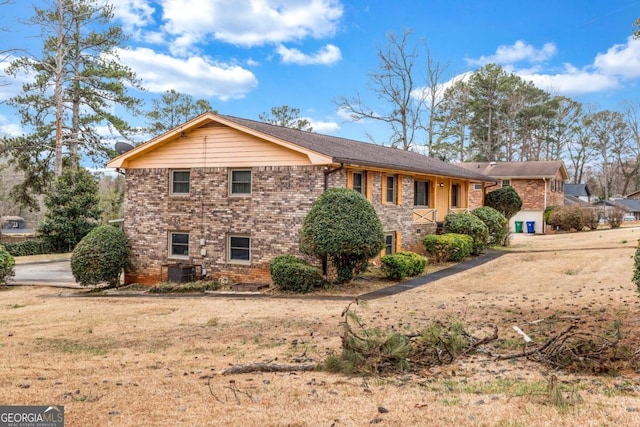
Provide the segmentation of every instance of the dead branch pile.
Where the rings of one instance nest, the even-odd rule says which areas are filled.
[[[479,346],[497,339],[497,329],[493,329],[493,334],[482,338],[475,337],[466,331],[462,323],[454,320],[449,326],[437,320],[417,334],[403,334],[393,329],[368,328],[362,321],[351,305],[360,303],[356,300],[348,305],[342,314],[343,319],[342,352],[340,357],[329,357],[325,365],[328,370],[347,373],[378,374],[407,371],[412,367],[427,367],[452,363],[458,357],[472,352]]]
[[[495,355],[498,360],[512,359],[524,357],[536,362],[548,365],[553,368],[576,372],[606,373],[616,369],[621,361],[628,359],[626,353],[619,351],[618,344],[620,340],[619,330],[614,334],[599,334],[580,332],[577,324],[572,324],[560,333],[551,337],[543,344],[519,353],[504,355]]]

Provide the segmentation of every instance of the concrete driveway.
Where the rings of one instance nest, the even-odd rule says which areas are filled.
[[[41,285],[59,287],[69,287],[78,288],[80,287],[75,281],[71,272],[70,263],[70,259],[59,259],[50,261],[40,261],[21,263],[16,264],[14,279],[9,282],[9,284],[16,285]]]

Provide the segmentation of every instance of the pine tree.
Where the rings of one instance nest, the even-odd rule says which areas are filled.
[[[127,122],[112,112],[116,105],[135,113],[141,101],[127,94],[130,87],[142,89],[132,70],[118,61],[117,50],[123,46],[126,39],[120,27],[110,25],[113,18],[113,6],[96,0],[52,0],[46,8],[34,7],[34,14],[28,23],[41,28],[42,52],[38,55],[23,56],[12,62],[6,71],[13,76],[24,73],[35,77],[23,85],[22,92],[7,102],[17,110],[21,118],[21,123],[28,133],[20,137],[2,139],[0,150],[14,167],[24,173],[24,180],[12,193],[19,204],[35,208],[33,194],[42,192],[51,180],[51,171],[56,177],[61,175],[66,162],[75,168],[84,157],[94,160],[109,158],[113,153],[96,130],[105,125],[113,132],[127,138],[132,132]]]
[[[57,251],[71,251],[78,242],[96,226],[101,216],[102,211],[99,207],[99,191],[97,179],[87,170],[83,168],[66,168],[63,173],[56,181],[51,191],[45,199],[45,205],[47,209],[44,220],[40,223],[37,230],[41,237]]]

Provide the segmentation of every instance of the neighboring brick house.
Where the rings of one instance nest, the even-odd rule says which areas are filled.
[[[347,187],[363,193],[373,205],[383,224],[387,245],[384,252],[402,250],[423,251],[421,240],[427,234],[435,232],[436,221],[442,221],[447,212],[465,210],[469,205],[469,188],[473,183],[494,184],[493,180],[483,175],[412,152],[282,127],[234,117],[206,113],[111,160],[107,166],[126,174],[126,184],[123,228],[131,245],[131,267],[125,276],[126,283],[156,283],[164,278],[168,264],[186,263],[214,278],[227,277],[236,282],[270,283],[268,264],[274,256],[286,254],[299,255],[299,232],[304,219],[314,201],[328,188]]]
[[[523,201],[522,209],[510,221],[510,231],[516,231],[516,221],[523,223],[523,232],[528,232],[526,222],[534,222],[534,233],[546,233],[546,225],[543,219],[544,210],[550,206],[564,206],[564,186],[569,177],[563,161],[530,161],[528,162],[496,162],[458,163],[457,165],[471,171],[495,178],[498,183],[493,187],[487,187],[486,190],[476,186],[470,191],[470,206],[474,208],[481,205],[480,201],[484,191],[489,192],[505,186],[510,186],[514,188]]]

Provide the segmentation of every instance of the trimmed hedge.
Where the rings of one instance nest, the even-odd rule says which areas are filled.
[[[423,239],[423,243],[428,254],[433,257],[435,262],[439,263],[448,261],[455,262],[461,261],[465,258],[471,255],[473,248],[473,238],[465,234],[449,233],[441,235],[428,235]]]
[[[489,234],[488,245],[505,245],[506,240],[509,233],[508,230],[508,222],[505,216],[494,208],[486,206],[473,209],[472,214],[479,218],[488,228]]]
[[[465,234],[471,236],[473,240],[473,244],[472,255],[480,255],[488,245],[489,237],[489,229],[485,223],[473,214],[467,213],[450,213],[446,215],[443,228],[445,233],[450,233]]]
[[[92,230],[76,245],[71,258],[71,269],[74,277],[82,286],[96,285],[105,281],[111,285],[117,285],[122,271],[128,264],[129,249],[125,233],[119,228],[109,225],[101,225]]]
[[[637,287],[637,291],[640,295],[640,247],[636,249],[634,256],[634,267],[633,271],[632,280],[636,286]]]
[[[323,285],[324,281],[320,269],[311,265],[303,259],[290,255],[285,255],[273,258],[270,263],[269,268],[273,283],[279,290],[291,292],[305,293]]]
[[[381,269],[387,278],[399,280],[409,276],[415,276],[423,273],[427,263],[427,259],[421,255],[411,252],[398,252],[391,255],[386,255],[381,258],[382,265]]]
[[[54,253],[53,247],[48,243],[43,240],[37,239],[28,239],[30,240],[19,241],[21,242],[8,243],[4,244],[6,250],[14,257],[21,256],[39,255],[44,254]]]
[[[15,272],[14,269],[15,265],[15,261],[12,255],[0,244],[0,284],[7,284],[7,281],[14,276]]]

